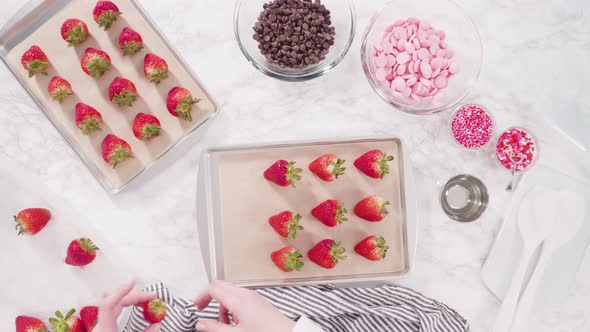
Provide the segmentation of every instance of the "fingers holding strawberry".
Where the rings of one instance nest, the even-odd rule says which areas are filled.
[[[383,179],[385,175],[389,174],[390,170],[388,163],[395,159],[394,157],[387,154],[380,150],[372,150],[367,152],[354,161],[355,167],[368,176],[372,178],[379,179]]]
[[[295,239],[297,232],[305,229],[299,224],[302,218],[302,216],[298,213],[294,215],[292,211],[284,211],[280,213],[272,216],[268,220],[270,226],[281,236],[284,238],[288,238]]]
[[[296,187],[296,181],[301,180],[302,169],[295,167],[295,161],[278,160],[270,166],[265,170],[264,175],[265,179],[283,187],[291,186]]]
[[[48,209],[42,208],[29,208],[21,211],[13,218],[16,223],[15,227],[18,232],[18,235],[34,235],[38,233],[45,227],[52,217],[51,213]]]
[[[305,263],[301,260],[303,256],[300,252],[295,249],[291,247],[285,247],[271,253],[271,261],[280,269],[285,272],[300,271],[303,267]]]
[[[167,312],[167,306],[165,302],[160,299],[155,299],[150,301],[143,304],[143,316],[146,321],[153,324],[158,323],[165,319]]]

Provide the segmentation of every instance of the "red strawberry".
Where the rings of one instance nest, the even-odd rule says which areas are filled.
[[[16,332],[47,332],[47,329],[44,323],[40,320],[36,318],[27,316],[17,316],[15,320]]]
[[[289,162],[285,160],[278,160],[265,170],[264,174],[264,178],[280,186],[286,187],[290,185],[296,188],[295,181],[300,180],[301,178],[302,169],[293,167],[296,162],[292,161]]]
[[[108,54],[104,51],[93,48],[88,48],[84,53],[81,61],[81,65],[84,72],[89,75],[95,78],[99,78],[110,68],[111,64],[111,60]]]
[[[382,237],[373,236],[369,236],[358,243],[354,248],[355,252],[364,257],[370,260],[374,261],[378,261],[384,259],[389,248],[386,243],[385,239]]]
[[[86,332],[92,332],[97,323],[98,317],[98,307],[96,306],[84,306],[80,311],[80,317],[81,319]]]
[[[383,179],[386,174],[389,174],[389,167],[388,162],[394,160],[394,156],[389,156],[383,152],[379,150],[371,150],[364,154],[354,161],[354,165],[362,172],[372,178],[378,179],[379,178]]]
[[[103,122],[101,114],[94,108],[84,103],[80,102],[76,105],[75,109],[76,125],[81,130],[84,135],[88,135],[93,132],[97,132],[102,130],[102,124]]]
[[[143,315],[145,320],[150,323],[157,323],[163,320],[166,316],[167,311],[167,307],[166,303],[159,299],[155,299],[148,302],[143,303]]]
[[[383,220],[382,219],[389,214],[385,206],[390,204],[390,202],[385,200],[379,196],[375,195],[364,198],[359,202],[358,202],[354,209],[354,213],[359,217],[368,221],[374,222]]]
[[[134,30],[126,26],[122,31],[119,37],[119,41],[118,42],[122,50],[124,55],[131,55],[136,53],[143,49],[143,40],[140,34]]]
[[[61,103],[68,96],[73,94],[73,91],[71,85],[68,81],[63,78],[59,76],[54,76],[50,81],[48,85],[48,91],[52,98],[57,101]]]
[[[83,42],[88,38],[89,34],[88,28],[86,24],[82,21],[78,19],[68,19],[62,24],[61,31],[61,35],[64,40],[68,43],[68,47],[73,47],[71,46],[77,45]]]
[[[137,90],[134,84],[130,80],[119,77],[116,77],[111,83],[108,91],[109,95],[109,99],[120,106],[132,106],[137,99],[138,95]]]
[[[71,309],[65,316],[59,311],[56,311],[55,314],[57,318],[50,318],[49,321],[52,327],[55,332],[85,332],[81,319],[73,315],[76,311],[75,309]]]
[[[342,167],[345,161],[337,158],[334,154],[325,154],[316,159],[309,164],[309,170],[315,174],[321,179],[328,182],[332,181],[336,178],[344,173],[346,168]]]
[[[134,157],[131,148],[127,142],[112,134],[108,134],[102,142],[101,146],[102,148],[102,155],[105,162],[109,164],[114,168],[121,163],[129,159]]]
[[[311,210],[311,214],[315,217],[320,221],[327,226],[331,227],[335,227],[336,225],[348,220],[345,215],[346,215],[347,211],[343,206],[338,200],[333,199],[331,200],[327,200],[321,203]]]
[[[96,255],[96,251],[100,250],[98,249],[90,239],[86,238],[80,238],[71,242],[67,250],[67,255],[65,260],[66,264],[74,266],[84,266],[89,264],[94,261]]]
[[[122,14],[119,9],[115,4],[110,1],[98,1],[93,11],[93,17],[96,23],[105,30],[110,29],[113,24],[118,18]]]
[[[192,121],[192,117],[191,112],[193,105],[198,103],[202,100],[195,98],[193,98],[189,90],[181,87],[174,87],[169,91],[166,102],[168,111],[173,115],[187,121]]]
[[[292,215],[294,214],[290,211],[284,211],[280,213],[275,215],[274,215],[269,218],[268,222],[273,229],[280,235],[285,238],[295,238],[298,230],[303,230],[303,227],[299,225],[299,223],[303,217],[299,214]]]
[[[135,117],[133,124],[133,132],[135,136],[140,140],[147,141],[153,138],[161,135],[162,131],[161,125],[159,120],[154,116],[150,114],[140,113]]]
[[[165,60],[158,56],[152,53],[150,53],[145,56],[144,61],[144,73],[147,78],[150,79],[150,82],[154,82],[157,84],[168,77],[168,66]]]
[[[272,252],[270,257],[274,264],[280,269],[286,272],[291,272],[294,270],[300,271],[304,265],[303,261],[301,261],[302,255],[300,252],[291,247],[285,247],[281,249],[273,252]]]
[[[51,218],[51,213],[49,210],[42,208],[29,208],[19,212],[14,218],[16,224],[16,228],[18,232],[18,235],[26,234],[29,235],[34,235],[41,231],[47,224]]]
[[[331,239],[324,239],[318,243],[308,252],[308,256],[311,261],[322,267],[327,269],[331,269],[335,267],[340,260],[346,259],[345,253],[345,249],[340,246],[340,242],[336,242]]]
[[[44,53],[39,46],[34,45],[29,48],[21,57],[21,63],[26,70],[28,70],[28,73],[29,79],[37,74],[49,75],[46,70],[49,66],[49,61],[47,57]]]

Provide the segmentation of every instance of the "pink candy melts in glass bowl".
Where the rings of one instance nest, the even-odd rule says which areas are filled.
[[[447,0],[421,0],[407,1],[395,0],[390,2],[373,16],[363,36],[361,54],[363,69],[371,86],[382,99],[400,110],[415,114],[432,114],[452,108],[462,101],[474,86],[480,73],[482,58],[482,47],[480,35],[472,19],[454,2]]]

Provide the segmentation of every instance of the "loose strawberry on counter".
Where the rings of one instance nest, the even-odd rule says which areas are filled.
[[[168,66],[165,60],[158,56],[152,53],[148,53],[144,59],[144,73],[146,77],[152,82],[159,84],[160,82],[168,77]]]
[[[112,102],[121,106],[127,106],[131,107],[138,97],[137,89],[134,84],[130,80],[120,77],[116,77],[111,83],[108,90],[109,98]]]
[[[59,76],[54,76],[50,81],[48,85],[48,91],[52,98],[60,103],[64,101],[66,97],[73,94],[73,91],[71,85],[68,81],[63,78]]]
[[[110,68],[111,64],[111,60],[108,54],[104,51],[93,48],[88,48],[84,53],[81,60],[81,66],[84,72],[90,76],[96,78],[100,78]]]
[[[354,161],[355,167],[365,174],[372,178],[379,179],[383,179],[387,173],[389,175],[389,167],[388,162],[394,160],[394,156],[390,156],[379,150],[371,150],[364,154]]]
[[[302,169],[294,167],[295,161],[278,160],[265,170],[264,174],[264,178],[280,186],[286,187],[290,185],[296,187],[295,181],[301,180]]]
[[[147,302],[143,304],[143,316],[146,321],[153,324],[156,323],[161,322],[166,316],[167,311],[167,307],[166,303],[159,299],[154,299],[154,300]]]
[[[82,21],[78,19],[72,18],[73,19],[68,19],[62,24],[61,31],[61,35],[64,41],[68,42],[68,48],[79,44],[85,41],[89,36],[89,31],[87,25]]]
[[[128,27],[125,27],[120,34],[118,42],[120,47],[123,51],[123,55],[131,55],[135,54],[140,51],[143,47],[143,40],[140,34],[134,30]]]
[[[94,108],[84,103],[80,102],[75,106],[75,119],[77,127],[81,130],[84,135],[88,135],[93,132],[97,132],[102,130],[103,119],[100,113]]]
[[[311,213],[315,217],[321,222],[327,226],[333,227],[348,220],[346,216],[347,211],[339,201],[334,199],[330,199],[323,202],[318,205],[312,209]]]
[[[127,142],[112,134],[108,134],[102,142],[101,146],[102,148],[102,152],[103,160],[114,168],[118,166],[120,163],[124,162],[129,159],[134,158],[130,145]]]
[[[327,269],[331,269],[335,267],[338,263],[338,262],[347,258],[344,254],[345,254],[345,249],[340,246],[340,242],[336,242],[331,239],[324,239],[315,245],[308,253],[308,258],[313,262],[322,267]]]
[[[99,249],[90,239],[86,238],[80,238],[71,242],[67,250],[67,255],[65,260],[66,264],[74,266],[85,266],[93,262],[96,257],[96,253]]]
[[[193,105],[199,103],[202,99],[193,98],[189,90],[181,87],[174,87],[169,91],[166,102],[168,111],[173,115],[187,121],[192,121],[192,117],[191,112]]]
[[[285,238],[290,238],[294,239],[298,231],[305,229],[299,224],[302,218],[302,216],[298,213],[294,215],[292,211],[284,211],[280,213],[272,216],[268,220],[269,225],[280,235]]]
[[[51,218],[51,213],[48,209],[40,208],[29,208],[21,211],[13,218],[16,223],[15,227],[18,232],[18,235],[26,234],[27,235],[34,235],[40,232],[47,224]]]
[[[336,155],[332,154],[325,154],[316,159],[309,164],[309,169],[312,173],[316,174],[319,178],[325,181],[330,182],[337,178],[345,173],[346,168],[341,166],[344,164],[345,160],[338,159]]]
[[[384,238],[375,236],[368,236],[368,237],[359,242],[354,248],[355,252],[364,257],[370,260],[374,261],[378,261],[384,259],[389,248]]]
[[[76,311],[75,309],[71,309],[65,316],[59,311],[55,311],[56,318],[50,318],[49,321],[52,327],[54,332],[85,332],[81,319],[73,315]]]
[[[93,17],[96,23],[105,30],[107,30],[111,28],[113,24],[118,18],[122,14],[117,6],[113,2],[109,1],[98,1],[93,11]]]
[[[301,253],[295,249],[291,247],[285,247],[271,253],[271,259],[274,264],[280,269],[285,272],[299,271],[303,268],[304,262],[300,259],[303,257]]]
[[[47,57],[38,45],[33,45],[22,55],[21,59],[21,63],[24,68],[28,71],[28,77],[31,78],[37,74],[48,75],[47,69],[49,66],[49,61]]]
[[[154,116],[150,114],[138,113],[133,122],[133,132],[136,138],[143,141],[148,141],[162,134],[162,128],[159,120]]]
[[[39,319],[33,317],[25,316],[17,316],[15,320],[16,332],[46,332],[48,331],[44,323]]]
[[[385,207],[391,203],[389,201],[385,201],[382,197],[375,195],[364,198],[359,202],[358,202],[354,209],[354,213],[359,217],[365,220],[373,222],[381,221],[384,217],[388,215],[388,211]]]
[[[81,320],[86,332],[92,332],[97,323],[98,319],[98,310],[99,310],[97,306],[84,306],[80,311],[80,316]]]

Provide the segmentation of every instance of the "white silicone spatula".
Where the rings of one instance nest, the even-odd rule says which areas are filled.
[[[559,249],[573,239],[578,233],[583,223],[585,210],[583,196],[569,191],[564,191],[559,193],[559,206],[562,207],[559,217],[559,222],[555,223],[550,235],[544,242],[542,252],[528,285],[522,295],[518,305],[518,309],[513,324],[512,331],[523,331],[533,305],[533,299],[538,290],[542,278],[550,260]]]
[[[519,232],[523,242],[523,249],[521,257],[509,288],[505,296],[494,326],[493,332],[508,332],[511,327],[526,274],[531,258],[535,251],[549,234],[552,228],[556,216],[557,206],[556,195],[546,190],[534,190],[526,196],[519,210],[517,224]]]

